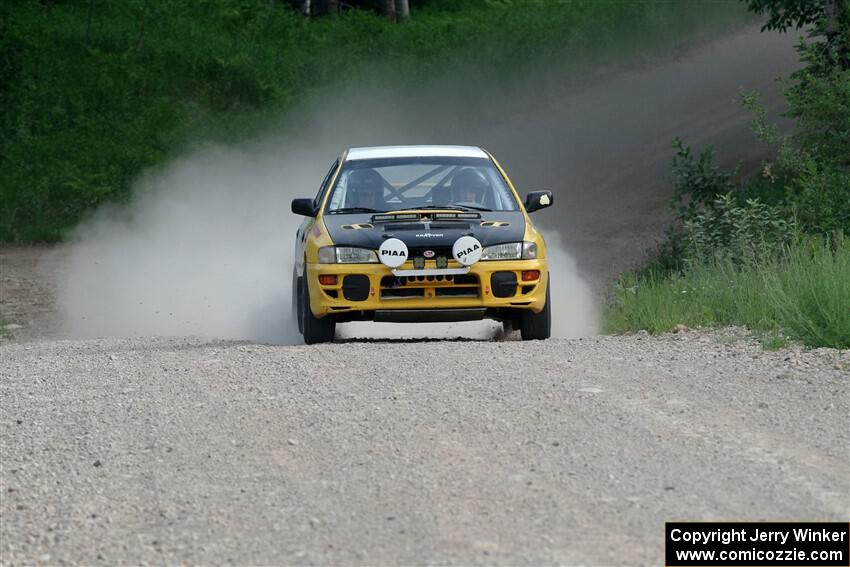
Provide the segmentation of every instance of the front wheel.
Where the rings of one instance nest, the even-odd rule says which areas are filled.
[[[301,278],[301,284],[299,288],[300,303],[299,301],[300,328],[305,342],[307,345],[319,343],[329,342],[333,340],[335,333],[336,322],[331,315],[320,319],[314,316],[310,307],[310,299],[309,290],[306,278]]]
[[[547,282],[546,298],[544,308],[538,313],[529,310],[525,311],[521,314],[520,325],[521,338],[524,340],[541,340],[548,339],[551,335],[551,312],[550,287]]]
[[[302,297],[303,291],[301,285],[302,280],[293,270],[291,293],[291,316],[296,322],[299,333],[303,334],[303,324],[302,305],[303,307]]]

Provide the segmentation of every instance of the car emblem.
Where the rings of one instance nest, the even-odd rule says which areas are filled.
[[[423,252],[423,256],[426,258],[431,258],[435,256],[435,252],[432,250],[426,250]]]

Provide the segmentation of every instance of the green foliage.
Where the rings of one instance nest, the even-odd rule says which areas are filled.
[[[706,6],[701,0],[659,3],[652,0],[619,1],[515,2],[504,0],[433,1],[413,4],[421,7],[405,25],[397,25],[370,11],[349,10],[337,16],[306,19],[281,1],[249,0],[192,0],[157,2],[146,0],[88,0],[81,2],[19,0],[0,4],[0,240],[57,240],[100,203],[127,199],[132,181],[145,169],[159,164],[191,141],[240,141],[324,88],[366,76],[381,76],[391,87],[418,89],[424,82],[462,67],[472,88],[461,93],[469,108],[494,85],[503,92],[522,85],[530,60],[548,71],[576,72],[580,60],[591,66],[655,48],[666,48],[705,29],[744,21],[737,5]]]
[[[790,343],[788,337],[778,333],[763,333],[760,337],[761,344],[764,350],[769,351],[775,351],[787,347]]]
[[[777,144],[779,137],[778,130],[776,126],[768,122],[766,109],[761,105],[757,91],[740,91],[742,106],[753,113],[754,117],[751,123],[752,129],[757,138],[768,145],[773,145]]]
[[[850,240],[843,239],[836,242],[824,244],[813,241],[806,241],[800,246],[791,250],[786,261],[781,265],[781,269],[762,269],[765,293],[769,296],[781,327],[791,336],[809,346],[830,346],[836,348],[850,348],[850,264]]]
[[[777,158],[778,169],[786,172],[786,181],[783,186],[789,207],[794,210],[804,231],[810,233],[826,233],[838,231],[850,234],[850,68],[828,62],[823,52],[802,46],[807,66],[795,74],[795,81],[786,92],[789,105],[788,115],[796,119],[795,131]],[[848,22],[844,33],[850,33],[850,22]]]
[[[654,333],[668,332],[677,324],[695,327],[730,325],[744,325],[765,336],[766,347],[780,347],[786,337],[812,347],[850,348],[850,241],[843,239],[831,241],[820,239],[807,239],[784,249],[780,255],[768,260],[740,263],[719,259],[690,267],[674,275],[649,274],[644,276],[623,275],[615,289],[615,299],[605,316],[604,327],[607,332],[626,332],[644,329]]]
[[[649,264],[641,273],[670,273],[692,265],[722,259],[737,263],[748,262],[769,257],[794,240],[796,233],[796,221],[783,207],[762,202],[759,198],[748,196],[748,188],[733,181],[738,172],[726,172],[715,166],[711,147],[694,157],[693,150],[677,138],[672,142],[676,152],[672,164],[673,194],[670,206],[675,215],[675,222],[667,228],[665,240],[655,252]]]
[[[793,188],[794,192],[793,204],[802,229],[809,233],[824,232],[831,233],[842,232],[850,235],[850,172],[837,168],[822,165],[810,159]]]
[[[784,212],[777,208],[766,205],[755,199],[747,199],[742,205],[729,193],[716,197],[712,203],[683,222],[683,232],[685,239],[683,255],[687,263],[702,263],[709,259],[725,259],[735,263],[746,263],[767,259],[776,254],[778,249],[793,242],[796,234],[796,223],[793,217],[789,219],[784,218]]]
[[[743,182],[736,182],[739,171],[725,172],[714,164],[712,148],[708,148],[697,156],[677,137],[672,144],[675,150],[672,166],[673,193],[671,208],[675,215],[675,223],[667,228],[665,240],[654,253],[648,267],[641,272],[675,271],[688,264],[701,263],[713,258],[726,258],[736,262],[764,258],[792,242],[798,229],[809,234],[850,233],[850,72],[833,66],[825,69],[810,67],[797,74],[797,82],[788,89],[789,114],[797,119],[797,128],[790,138],[781,138],[775,126],[768,123],[765,110],[760,104],[756,93],[742,93],[742,104],[754,113],[753,131],[760,140],[776,150],[776,160],[764,162],[758,176]]]
[[[712,148],[707,148],[695,159],[691,148],[687,146],[678,137],[673,140],[673,146],[676,152],[672,162],[673,193],[671,207],[679,220],[684,221],[694,217],[703,208],[711,204],[717,196],[733,192],[737,189],[732,180],[734,173],[724,172],[714,164],[714,153]]]
[[[822,0],[746,0],[752,11],[769,14],[766,29],[781,29],[816,24],[827,41],[799,46],[804,65],[786,91],[790,116],[797,121],[792,136],[780,137],[777,128],[769,123],[755,93],[742,93],[742,104],[754,113],[753,128],[756,137],[777,153],[775,159],[763,162],[760,173],[752,179],[736,182],[737,172],[723,172],[714,165],[712,149],[704,150],[697,159],[678,138],[674,143],[672,208],[677,218],[648,265],[636,274],[623,275],[616,289],[616,299],[606,315],[607,330],[615,332],[644,329],[654,332],[670,331],[677,323],[690,326],[745,325],[759,333],[766,348],[781,348],[789,337],[810,346],[850,348],[850,243],[843,235],[850,234],[850,61],[847,56],[850,43],[850,4],[845,0],[836,0],[837,12],[826,14]]]
[[[823,0],[743,0],[748,4],[748,8],[753,12],[759,14],[767,14],[768,18],[762,29],[785,31],[792,27],[799,29],[807,25],[815,23],[823,16]]]
[[[839,167],[850,168],[850,69],[843,69],[816,63],[795,74],[796,83],[786,91],[789,106],[789,115],[797,121],[794,142],[801,151],[814,157],[820,161],[833,164]]]
[[[805,59],[815,53],[829,61],[830,65],[836,65],[846,70],[850,69],[850,0],[741,0],[747,4],[750,11],[759,15],[767,14],[768,18],[761,30],[773,30],[786,31],[790,28],[800,29],[808,26],[812,27],[812,35],[823,37],[824,41],[808,45],[804,44],[800,47]]]

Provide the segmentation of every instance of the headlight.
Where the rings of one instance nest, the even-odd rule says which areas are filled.
[[[374,263],[378,262],[377,256],[373,250],[353,247],[345,247],[327,246],[319,249],[318,255],[319,263],[325,264],[340,263]]]
[[[481,260],[507,260],[518,259],[521,257],[522,243],[518,242],[508,243],[491,246],[484,248],[481,256]]]
[[[525,241],[523,244],[522,255],[522,259],[537,259],[537,244],[533,242]]]
[[[534,242],[517,242],[501,244],[487,247],[482,252],[481,260],[504,260],[533,259],[537,258],[537,246]]]

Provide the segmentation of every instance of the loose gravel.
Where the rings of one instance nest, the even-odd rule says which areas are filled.
[[[113,339],[2,344],[0,353],[0,564],[538,564],[662,564],[665,520],[847,520],[850,507],[850,351],[786,349],[769,353],[736,329],[649,337],[641,335],[538,342],[353,342],[298,347],[182,339]]]

